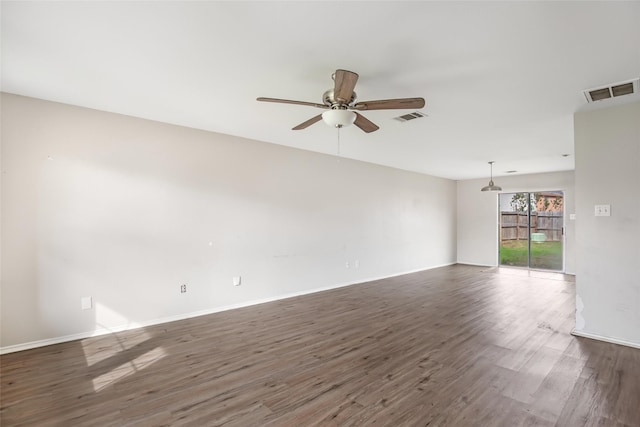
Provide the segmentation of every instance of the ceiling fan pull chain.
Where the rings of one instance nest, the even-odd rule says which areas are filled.
[[[341,145],[340,136],[341,128],[339,127],[337,128],[338,136],[338,151],[337,153],[339,157],[341,153]]]

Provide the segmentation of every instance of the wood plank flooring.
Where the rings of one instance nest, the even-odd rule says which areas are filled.
[[[1,397],[0,418],[2,426],[450,426],[640,426],[640,350],[571,336],[574,319],[574,282],[570,276],[513,270],[456,265],[161,325],[0,356]]]

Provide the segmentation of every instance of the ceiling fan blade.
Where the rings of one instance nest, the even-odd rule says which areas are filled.
[[[339,102],[347,104],[351,101],[355,86],[359,76],[355,73],[350,71],[340,69],[335,71],[334,78],[334,98]]]
[[[360,114],[358,113],[354,113],[356,114],[356,118],[354,124],[362,130],[367,133],[373,132],[379,129],[379,127],[375,124]]]
[[[290,100],[264,97],[257,97],[257,101],[267,102],[280,103],[300,105],[310,106],[319,108],[327,109],[331,107],[323,104],[301,101]]]
[[[304,129],[317,122],[321,120],[322,119],[322,115],[320,114],[300,124],[293,128],[291,129],[294,130],[299,130]]]
[[[422,98],[403,98],[399,99],[393,99],[381,100],[358,102],[352,108],[356,110],[372,110],[395,109],[419,109],[424,107],[426,101]]]

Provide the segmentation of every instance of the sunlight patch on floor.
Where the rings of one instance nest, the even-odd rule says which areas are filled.
[[[117,354],[123,351],[128,350],[150,339],[150,335],[142,329],[134,332],[130,332],[120,335],[119,331],[125,330],[137,326],[119,313],[100,303],[95,303],[96,319],[96,326],[101,329],[106,330],[111,330],[107,325],[119,324],[124,326],[119,327],[109,334],[82,341],[82,346],[87,366],[92,366]]]
[[[95,392],[100,391],[106,387],[111,385],[127,377],[152,365],[166,356],[166,351],[161,347],[157,347],[149,351],[132,360],[122,364],[114,369],[93,379],[93,387]]]

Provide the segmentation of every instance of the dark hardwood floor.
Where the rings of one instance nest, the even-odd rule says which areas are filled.
[[[640,426],[640,350],[571,336],[574,319],[574,283],[572,277],[554,274],[457,265],[151,327],[4,355],[1,361],[1,426],[164,426],[380,426]]]

